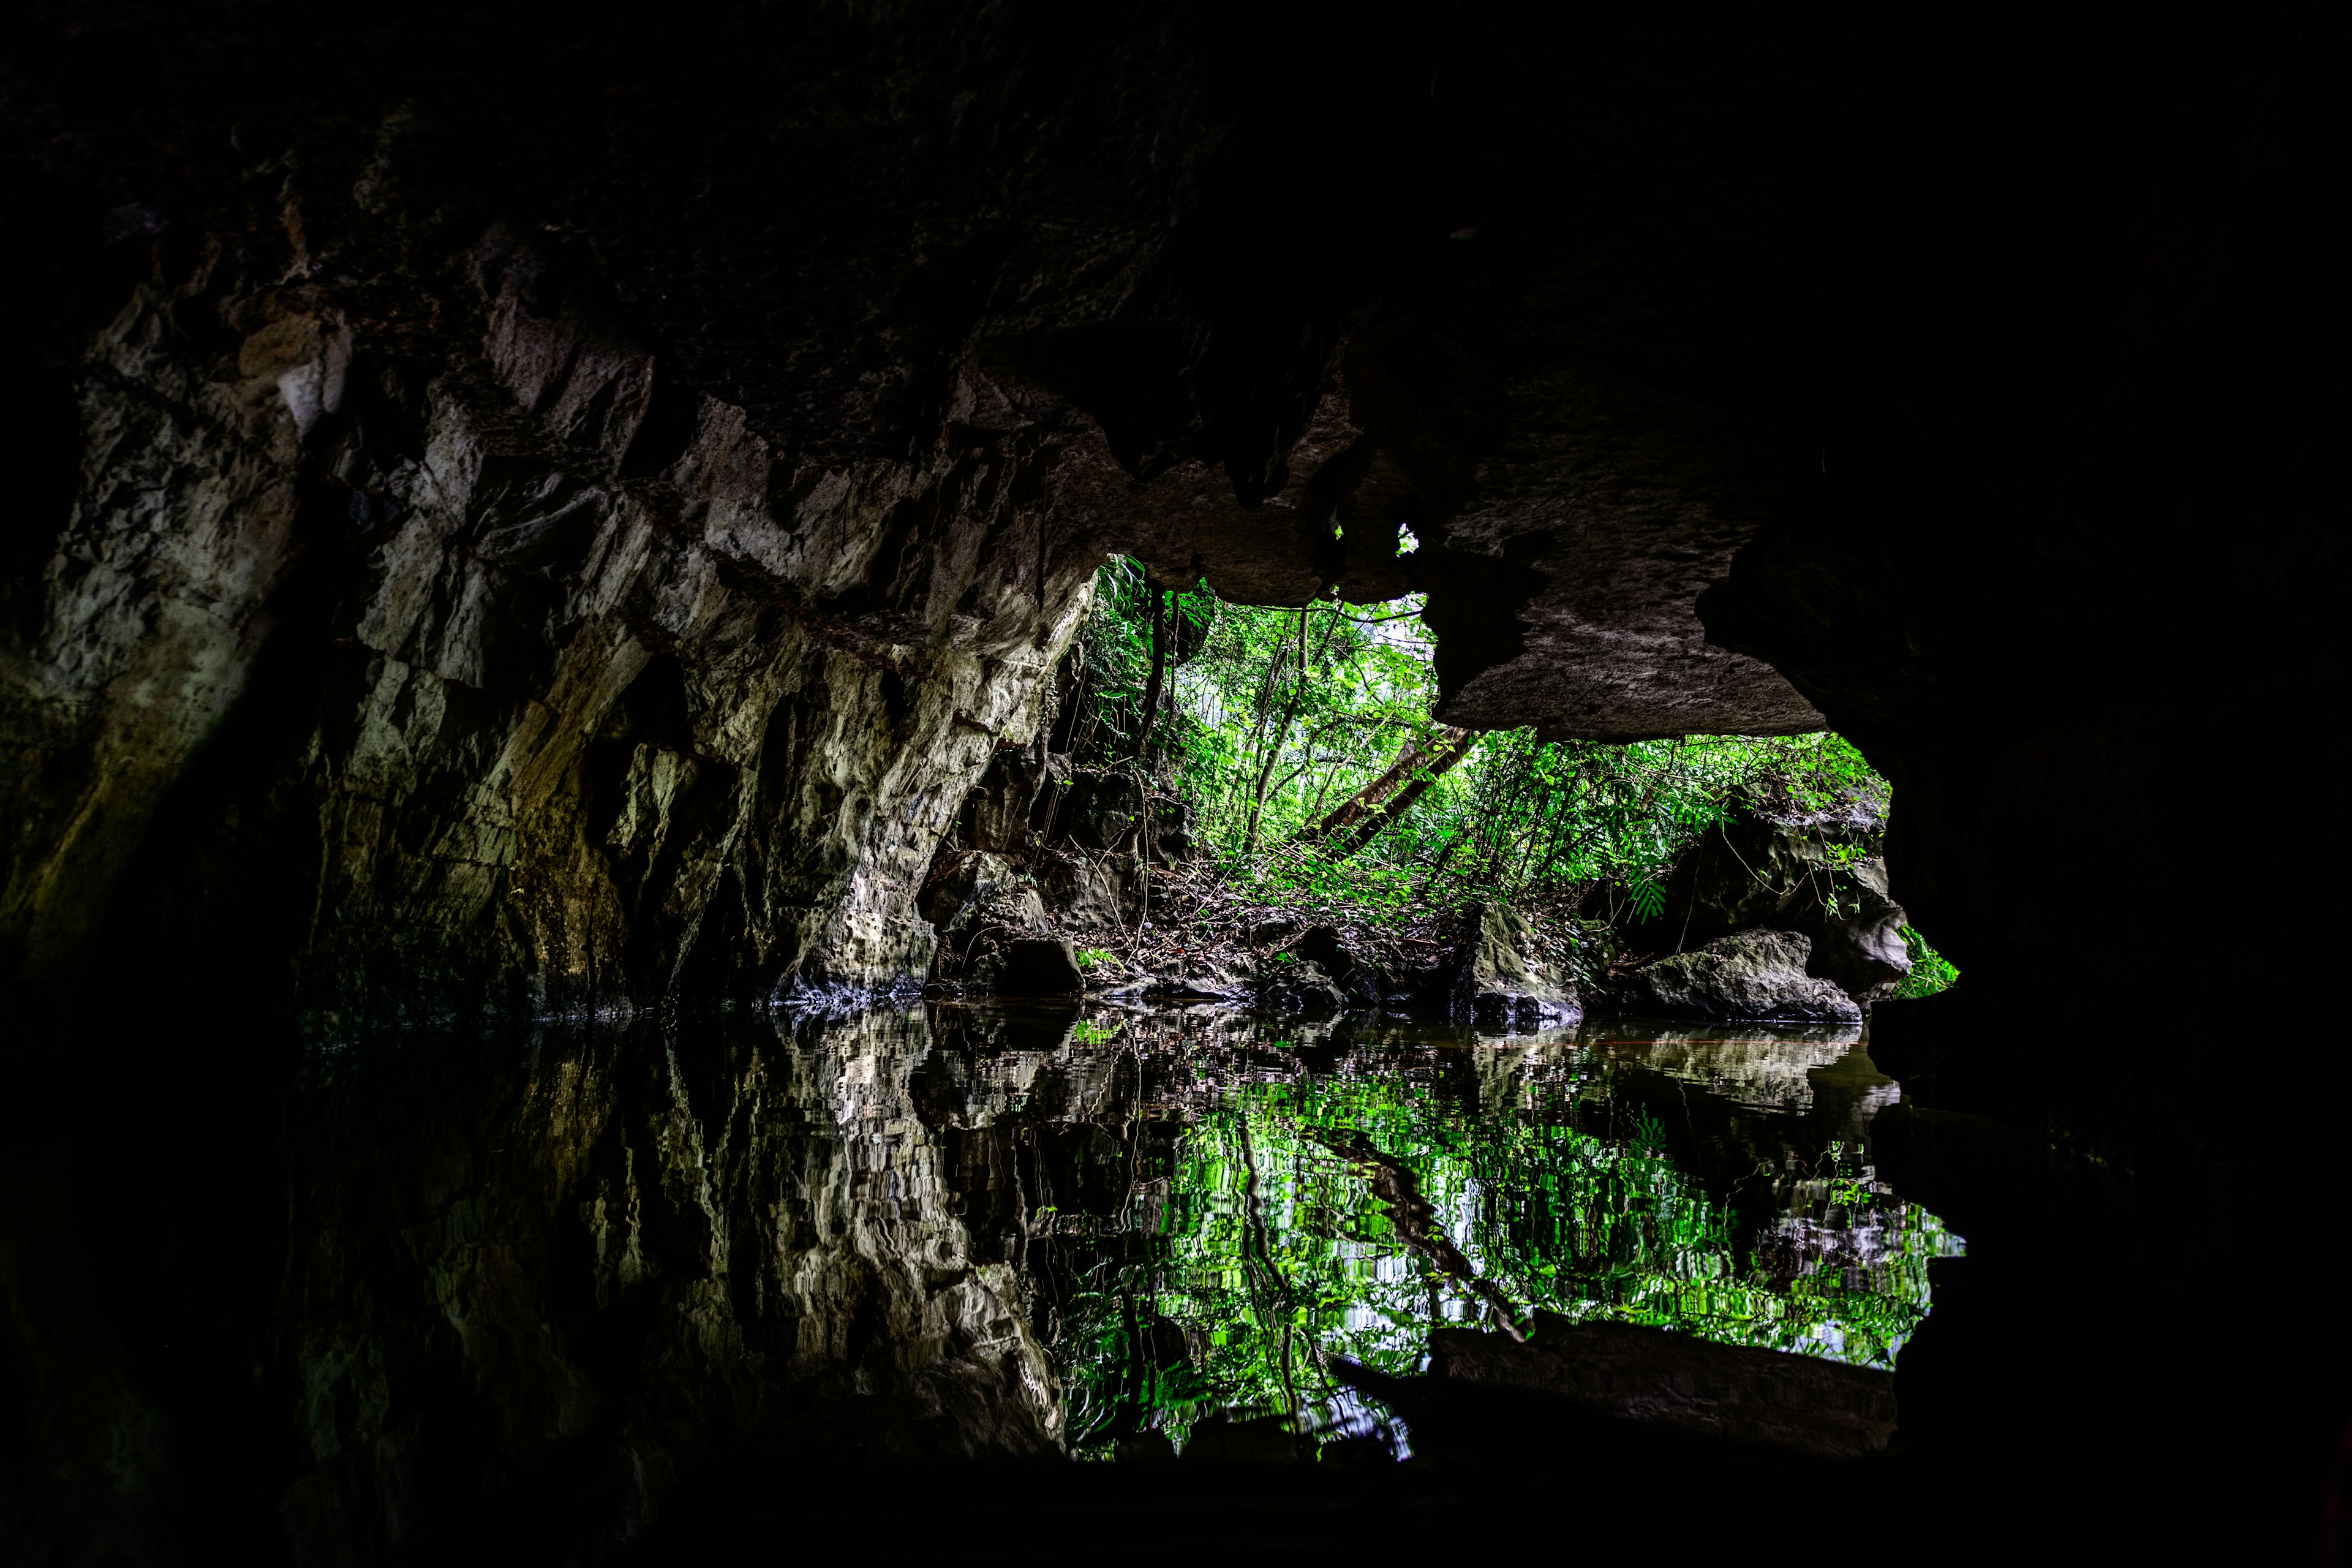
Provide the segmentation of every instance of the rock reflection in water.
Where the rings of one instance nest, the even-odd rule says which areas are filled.
[[[792,1029],[753,1015],[541,1032],[520,1051],[472,1039],[404,1037],[318,1052],[295,1125],[293,1240],[283,1335],[309,1467],[281,1504],[299,1560],[332,1560],[378,1541],[415,1546],[507,1500],[593,1542],[627,1538],[681,1475],[719,1449],[749,1440],[835,1453],[1045,1456],[1063,1450],[1061,1387],[1032,1325],[1017,1252],[970,1240],[946,1148],[908,1094],[930,1045],[922,1016],[884,1012]]]
[[[1417,1372],[1434,1323],[1523,1320],[1528,1309],[1678,1328],[1724,1341],[1886,1367],[1927,1309],[1927,1260],[1958,1249],[1941,1224],[1876,1184],[1868,1158],[1868,1120],[1900,1091],[1872,1068],[1853,1030],[1740,1038],[1612,1024],[1500,1040],[1450,1027],[1357,1020],[1307,1026],[1198,1011],[1088,1025],[1137,1060],[1142,1124],[1181,1122],[1180,1136],[1137,1139],[1138,1164],[1118,1205],[1038,1213],[1030,1232],[1058,1243],[1034,1268],[1060,1313],[1048,1333],[1070,1392],[1069,1437],[1078,1453],[1120,1453],[1156,1429],[1181,1443],[1197,1422],[1288,1416],[1298,1440],[1398,1443],[1399,1433],[1327,1375],[1338,1355],[1391,1373]]]
[[[1893,1091],[1856,1045],[1808,1035],[1776,1043],[1605,1028],[1505,1039],[1393,1021],[1289,1025],[1208,1009],[1162,1015],[946,1006],[783,1025],[750,1014],[541,1033],[520,1050],[415,1037],[318,1051],[296,1123],[294,1238],[280,1342],[307,1460],[281,1508],[301,1556],[418,1534],[434,1516],[528,1489],[562,1504],[583,1535],[629,1535],[681,1474],[727,1446],[954,1456],[1141,1453],[1182,1444],[1394,1450],[1394,1424],[1332,1383],[1330,1357],[1416,1371],[1432,1324],[1552,1311],[1678,1324],[1712,1336],[1885,1365],[1927,1307],[1924,1260],[1955,1246],[1937,1221],[1879,1190],[1867,1165],[1867,1118]]]

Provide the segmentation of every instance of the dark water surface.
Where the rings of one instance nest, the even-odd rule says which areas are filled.
[[[280,1304],[277,1373],[299,1413],[301,1463],[281,1511],[302,1555],[415,1533],[446,1499],[532,1498],[589,1539],[630,1534],[699,1463],[747,1441],[777,1455],[1139,1458],[1242,1440],[1372,1462],[1412,1452],[1405,1426],[1331,1375],[1339,1357],[1405,1375],[1420,1369],[1432,1325],[1523,1321],[1530,1309],[1672,1326],[1721,1340],[1885,1367],[1928,1311],[1927,1260],[1960,1251],[1958,1237],[1874,1179],[1870,1122],[1900,1095],[1851,1033],[1704,1029],[1615,1022],[1518,1037],[1389,1018],[1308,1024],[1208,1009],[1160,1013],[935,1005],[822,1020],[737,1014],[541,1029],[524,1042],[415,1036],[313,1047],[291,1134],[292,1258]]]
[[[2303,1560],[2337,1436],[2327,1302],[2336,1224],[2282,1241],[2262,1209],[2069,1155],[2053,1136],[1904,1099],[1853,1037],[1615,1023],[1518,1038],[1385,1017],[1308,1024],[1234,1013],[938,1005],[825,1018],[711,1010],[492,1031],[431,1028],[314,1037],[296,1063],[165,1034],[136,1052],[60,1055],[0,1151],[0,1284],[37,1359],[0,1364],[0,1542],[120,1538],[121,1561],[180,1560],[179,1542],[227,1542],[237,1561],[332,1563],[778,1561],[808,1556],[819,1527],[863,1531],[866,1555],[1183,1561],[1280,1549],[1372,1560],[1490,1550],[1531,1531],[1582,1550],[1666,1554],[1787,1542],[1891,1560],[2168,1559],[2194,1539],[2217,1561]],[[1446,1356],[1540,1310],[1896,1370],[1897,1427],[1888,1450],[1850,1459],[1589,1421],[1511,1384],[1417,1373],[1440,1327]],[[68,1460],[27,1470],[28,1432]]]

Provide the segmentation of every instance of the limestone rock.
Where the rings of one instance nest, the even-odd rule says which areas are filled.
[[[1218,1002],[1246,1003],[1251,997],[1251,984],[1248,977],[1203,957],[1168,962],[1156,967],[1139,994],[1150,999],[1181,1002]]]
[[[1037,890],[1023,879],[1017,868],[999,855],[981,850],[966,850],[945,853],[935,864],[919,897],[918,910],[944,938],[968,933],[982,923],[1007,925],[1042,934],[1053,929]]]
[[[1036,858],[1036,874],[1047,906],[1065,929],[1076,932],[1129,927],[1143,918],[1146,871],[1132,857],[1120,855],[1096,856],[1046,852]]]
[[[1277,917],[1259,921],[1249,930],[1249,941],[1255,946],[1265,947],[1286,942],[1303,930],[1303,922],[1286,917]]]
[[[1349,1010],[1354,999],[1320,965],[1309,959],[1269,966],[1262,977],[1258,992],[1258,1005],[1266,1011],[1323,1018]]]
[[[1101,852],[1130,848],[1143,818],[1144,795],[1140,783],[1126,773],[1109,770],[1077,769],[1049,785],[1043,804],[1047,842],[1066,840],[1082,848]]]
[[[1810,940],[1799,933],[1757,929],[1724,936],[1698,950],[1656,960],[1634,974],[1626,993],[1627,1005],[1638,1011],[1754,1022],[1860,1022],[1861,1007],[1833,983],[1806,973]]]
[[[1032,814],[1042,791],[1055,776],[1055,758],[1041,757],[1035,750],[1024,747],[1001,747],[966,797],[957,821],[954,838],[961,847],[1006,853],[1025,851],[1033,840]]]
[[[1505,904],[1492,903],[1473,910],[1453,958],[1447,992],[1447,1007],[1457,1017],[1492,1026],[1526,1029],[1572,1026],[1581,1021],[1582,1009],[1569,978],[1531,954],[1532,934],[1524,917]]]
[[[1831,812],[1794,814],[1752,811],[1706,835],[1684,856],[1666,882],[1662,912],[1654,920],[1631,924],[1626,940],[1635,952],[1670,952],[1698,946],[1736,931],[1757,926],[1804,934],[1811,943],[1807,973],[1833,982],[1859,1002],[1875,1001],[1909,973],[1910,962],[1901,931],[1908,916],[1889,895],[1885,860],[1877,851],[1885,824],[1876,807],[1856,806]]]

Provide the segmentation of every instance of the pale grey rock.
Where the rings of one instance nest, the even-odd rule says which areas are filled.
[[[1048,671],[1083,615],[1100,549],[1004,487],[1012,447],[966,444],[887,461],[778,452],[723,401],[694,403],[675,457],[649,477],[621,472],[647,411],[653,356],[614,331],[532,304],[540,260],[519,236],[497,233],[471,258],[479,293],[448,302],[458,337],[470,311],[479,334],[427,378],[394,374],[368,334],[311,292],[286,293],[215,245],[189,275],[147,283],[91,350],[84,489],[45,579],[37,639],[0,649],[0,721],[19,742],[0,754],[0,796],[10,822],[0,932],[26,983],[64,987],[86,969],[115,887],[157,807],[239,701],[272,644],[314,637],[312,686],[274,689],[232,765],[214,771],[215,820],[271,822],[226,853],[286,883],[307,909],[291,957],[299,994],[313,1005],[350,1007],[389,987],[523,980],[546,1004],[718,979],[786,988],[904,984],[929,964],[933,937],[912,906],[941,833],[1000,744],[1033,737]],[[343,575],[340,625],[290,627],[268,606],[295,567]],[[366,530],[303,510],[323,470]],[[926,530],[882,555],[890,519],[917,515]]]
[[[963,850],[943,853],[924,883],[917,910],[944,939],[963,936],[986,924],[1007,926],[1043,935],[1054,930],[1036,889],[1004,857],[983,850]]]
[[[1145,917],[1148,868],[1127,855],[1093,856],[1063,852],[1039,858],[1037,875],[1049,909],[1066,930],[1080,933],[1133,927]]]
[[[1636,973],[1627,991],[1627,1005],[1636,1010],[1739,1021],[1860,1023],[1861,1007],[1834,984],[1805,973],[1811,942],[1801,934],[1758,929],[1725,936],[1697,950],[1656,960]]]
[[[1883,805],[1859,802],[1838,810],[1790,816],[1754,812],[1706,834],[1685,854],[1666,883],[1661,913],[1628,931],[1634,952],[1669,952],[1702,944],[1735,931],[1755,926],[1800,932],[1811,942],[1807,972],[1832,982],[1864,1005],[1888,994],[1911,968],[1903,930],[1909,917],[1890,896],[1885,861],[1877,851],[1885,828]]]
[[[1533,954],[1532,934],[1524,917],[1505,904],[1487,904],[1472,912],[1452,961],[1453,972],[1446,997],[1453,1015],[1490,1026],[1524,1029],[1571,1026],[1582,1020],[1582,1010],[1570,980]]]

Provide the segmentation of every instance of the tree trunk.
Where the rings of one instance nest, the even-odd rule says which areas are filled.
[[[1148,589],[1151,598],[1151,663],[1142,703],[1143,710],[1139,728],[1135,753],[1135,761],[1140,765],[1147,753],[1148,744],[1158,715],[1167,660],[1167,633],[1164,610],[1164,595],[1160,589]]]
[[[1283,712],[1281,721],[1265,750],[1256,780],[1243,845],[1243,855],[1253,854],[1273,770],[1307,687],[1310,672],[1307,653],[1306,632],[1308,606],[1300,609],[1299,637],[1300,674]]]
[[[1439,725],[1425,746],[1413,738],[1406,742],[1394,765],[1326,817],[1316,832],[1340,858],[1357,853],[1382,830],[1402,816],[1437,778],[1467,756],[1473,737],[1469,730]]]

